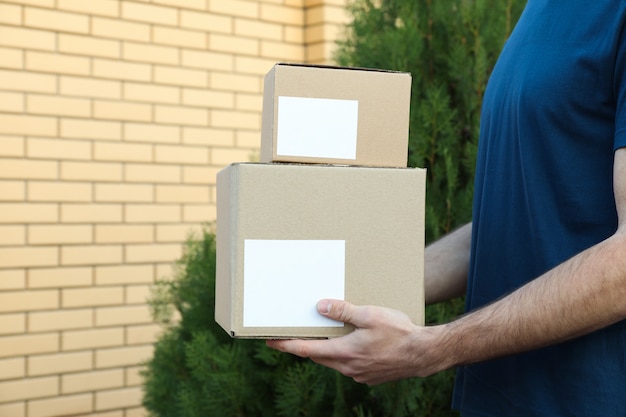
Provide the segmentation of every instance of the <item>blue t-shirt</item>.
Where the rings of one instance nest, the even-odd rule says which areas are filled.
[[[466,308],[471,311],[508,293],[578,253],[612,235],[618,225],[612,185],[614,150],[626,145],[626,0],[529,0],[525,10],[504,48],[491,76],[484,98],[475,185],[472,246]],[[543,416],[548,417],[579,416],[626,417],[626,321],[572,341],[527,353],[459,368],[453,404],[465,416]]]

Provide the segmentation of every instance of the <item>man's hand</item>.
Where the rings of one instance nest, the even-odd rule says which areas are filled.
[[[360,383],[377,384],[414,376],[427,376],[453,365],[441,363],[439,358],[448,356],[439,351],[437,339],[442,333],[442,327],[419,327],[412,323],[408,316],[401,312],[387,308],[368,306],[356,306],[347,302],[338,300],[323,300],[318,303],[318,311],[326,317],[354,325],[356,329],[348,335],[328,340],[267,340],[267,346],[302,357],[306,357],[318,363],[336,370]]]

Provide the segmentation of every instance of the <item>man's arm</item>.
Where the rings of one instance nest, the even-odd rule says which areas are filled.
[[[358,328],[346,336],[324,341],[268,341],[268,346],[305,357],[337,370],[359,382],[375,384],[412,376],[426,376],[457,365],[477,362],[533,349],[563,341],[591,332],[626,318],[626,148],[615,152],[614,189],[619,221],[618,229],[613,236],[579,254],[507,296],[493,303],[448,324],[428,327],[414,326],[405,315],[394,310],[365,306],[355,306],[347,302],[323,300],[317,305],[321,313],[331,318],[352,323]]]

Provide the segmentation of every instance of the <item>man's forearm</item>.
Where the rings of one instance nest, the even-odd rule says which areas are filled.
[[[427,305],[443,301],[462,295],[466,288],[469,263],[472,224],[468,223],[428,246],[425,251],[425,296]]]
[[[626,318],[626,233],[619,233],[576,256],[500,300],[440,327],[444,350],[452,353],[451,357],[442,359],[441,368],[476,362],[534,349],[573,338],[599,329]]]

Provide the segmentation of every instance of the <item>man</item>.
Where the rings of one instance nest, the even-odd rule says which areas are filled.
[[[326,341],[267,341],[271,347],[305,357],[335,369],[363,383],[375,384],[407,377],[426,376],[457,365],[459,369],[453,404],[465,416],[581,416],[624,417],[626,411],[626,148],[626,8],[626,2],[615,0],[529,0],[524,12],[502,52],[484,95],[472,222],[426,248],[426,299],[431,304],[467,292],[468,314],[448,324],[419,328],[398,311],[369,306],[355,306],[339,300],[323,300],[317,305],[321,314],[356,325],[357,330],[346,336]]]

